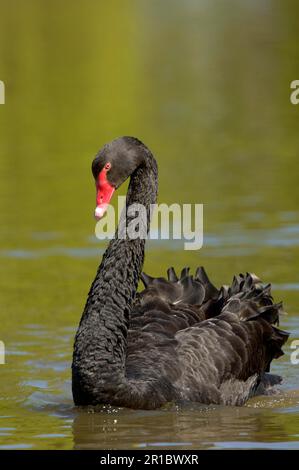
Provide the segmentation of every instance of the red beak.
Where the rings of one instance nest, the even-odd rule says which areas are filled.
[[[95,217],[98,221],[102,218],[106,211],[111,199],[115,189],[107,180],[107,170],[105,167],[99,174],[96,181],[96,202]]]

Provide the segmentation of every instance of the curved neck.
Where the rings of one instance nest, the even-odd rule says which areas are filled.
[[[107,384],[109,384],[109,394],[111,394],[111,383],[119,384],[124,380],[125,374],[126,340],[130,314],[143,264],[145,239],[139,238],[132,239],[119,237],[116,230],[115,238],[111,240],[103,258],[91,287],[75,340],[73,360],[73,396],[76,404],[84,404],[86,396],[86,402],[91,403],[95,395],[99,402],[99,395],[103,392],[103,400],[106,392]],[[156,203],[157,195],[157,166],[154,157],[149,153],[144,163],[135,170],[131,177],[126,200],[126,214],[131,204],[139,204],[145,207],[146,213],[147,233],[150,225],[150,205]],[[132,216],[126,215],[126,228],[132,220]]]

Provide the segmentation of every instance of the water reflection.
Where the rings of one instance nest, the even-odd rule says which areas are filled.
[[[75,416],[73,427],[74,449],[136,449],[140,448],[153,449],[163,448],[190,449],[209,449],[223,446],[227,443],[236,442],[230,447],[237,447],[243,443],[250,443],[251,448],[255,448],[255,443],[287,441],[290,437],[290,427],[287,419],[267,409],[222,407],[202,407],[194,405],[193,406],[153,412],[141,412],[113,409],[87,413],[82,411]],[[293,435],[294,444],[299,448],[298,436]],[[294,427],[299,425],[298,419],[293,423]]]

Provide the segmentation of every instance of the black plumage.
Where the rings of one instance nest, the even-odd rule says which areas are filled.
[[[248,273],[235,276],[231,286],[223,286],[219,290],[213,285],[202,267],[197,269],[194,277],[189,274],[189,268],[184,268],[179,278],[172,267],[168,269],[168,278],[154,278],[142,273],[145,240],[138,238],[133,240],[118,238],[117,232],[115,238],[110,241],[90,290],[75,340],[72,369],[73,377],[73,397],[76,405],[110,404],[135,408],[154,409],[170,401],[195,401],[203,403],[242,405],[252,395],[265,390],[280,381],[279,377],[268,374],[272,360],[282,355],[282,347],[289,334],[277,328],[282,305],[273,303],[270,285],[264,286],[256,276]],[[157,201],[157,167],[155,159],[147,147],[135,138],[125,137],[116,140],[104,147],[93,162],[93,173],[95,177],[107,161],[112,163],[111,183],[118,187],[127,177],[131,176],[127,197],[126,208],[134,203],[143,204],[147,210],[147,230],[150,222],[150,205]],[[145,286],[144,291],[136,294],[140,277]],[[131,221],[128,215],[127,224]]]

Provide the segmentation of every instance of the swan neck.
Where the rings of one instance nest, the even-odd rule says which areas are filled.
[[[144,259],[144,251],[145,239],[141,238],[131,239],[118,238],[118,230],[114,239],[111,240],[103,258],[91,287],[75,340],[73,360],[73,392],[75,404],[85,404],[104,401],[111,396],[111,382],[116,389],[122,386],[125,381],[125,362],[127,342],[127,336],[130,314],[136,293]],[[150,205],[155,204],[157,196],[157,166],[155,160],[152,156],[135,170],[131,177],[126,200],[126,212],[132,204],[140,204],[145,207],[147,216],[147,231],[149,230],[150,216]],[[126,225],[130,223],[128,215]]]

